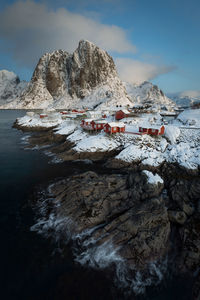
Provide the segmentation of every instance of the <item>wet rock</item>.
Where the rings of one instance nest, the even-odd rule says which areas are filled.
[[[55,186],[52,191],[60,205],[57,208],[57,213],[61,218],[68,217],[76,224],[76,233],[80,233],[86,230],[97,227],[91,235],[97,242],[100,245],[107,241],[112,241],[115,247],[119,247],[119,253],[131,263],[136,264],[141,268],[145,267],[145,263],[159,258],[167,252],[169,244],[170,224],[166,207],[164,201],[160,195],[162,187],[153,189],[151,185],[147,183],[146,176],[142,173],[99,175],[93,172],[89,172],[74,176]]]
[[[193,299],[194,300],[200,300],[200,275],[199,273],[196,279],[194,284],[192,293]]]
[[[187,218],[186,214],[182,211],[171,211],[169,210],[168,212],[169,220],[174,223],[182,225],[186,222]]]
[[[164,187],[164,185],[160,183],[156,184],[150,184],[149,185],[147,176],[143,173],[135,172],[130,172],[128,178],[128,182],[131,194],[132,194],[132,197],[137,200],[141,199],[142,200],[149,198],[155,197],[161,194],[162,191]]]
[[[77,151],[73,149],[69,149],[69,150],[63,152],[59,154],[59,158],[60,158],[65,161],[71,161],[79,159],[83,160],[84,159],[89,159],[93,161],[104,160],[117,154],[116,150],[109,151],[103,152],[97,152],[99,151],[93,152],[77,152]]]
[[[200,263],[200,213],[197,213],[191,217],[188,221],[184,227],[180,229],[180,234],[182,242],[181,264],[186,270],[195,271],[199,269]]]

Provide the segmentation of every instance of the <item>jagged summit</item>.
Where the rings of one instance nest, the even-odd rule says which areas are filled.
[[[51,107],[60,108],[84,106],[91,107],[100,105],[102,106],[111,105],[120,104],[124,105],[131,104],[127,96],[126,91],[119,78],[112,57],[108,55],[108,53],[89,41],[85,40],[81,40],[76,50],[71,54],[63,50],[57,50],[51,53],[45,53],[40,59],[34,71],[31,81],[16,105],[20,108],[42,108]]]

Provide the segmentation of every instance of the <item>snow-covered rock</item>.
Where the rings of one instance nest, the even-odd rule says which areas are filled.
[[[81,40],[77,48],[72,55],[62,50],[58,50],[51,53],[44,54],[40,59],[36,67],[31,80],[26,89],[21,97],[21,101],[15,104],[17,108],[42,109],[49,107],[59,108],[63,109],[64,108],[92,107],[101,106],[101,108],[118,104],[123,105],[131,105],[124,87],[118,76],[114,62],[111,56],[89,41]]]
[[[157,185],[159,183],[163,184],[163,179],[157,174],[154,175],[153,173],[147,170],[143,170],[143,173],[147,176],[147,180],[149,184]]]
[[[149,105],[151,108],[160,109],[165,108],[169,110],[174,106],[174,102],[170,99],[164,95],[164,94],[157,86],[145,81],[141,84],[134,84],[125,82],[123,83],[126,88],[128,95],[135,104],[145,105]]]
[[[27,84],[25,81],[20,81],[19,77],[17,75],[12,72],[5,70],[0,70],[0,107],[3,105],[8,105],[6,104],[10,103],[21,95],[22,91],[24,90]]]
[[[165,126],[165,135],[169,141],[173,144],[175,143],[180,134],[180,129],[178,127],[174,126],[167,125],[169,126]]]
[[[63,122],[56,128],[55,133],[57,134],[64,135],[68,135],[74,132],[74,131],[77,127],[77,123],[73,122],[75,121],[68,120],[66,120]]]
[[[79,152],[103,152],[110,151],[115,149],[119,146],[117,142],[113,139],[111,138],[107,135],[101,134],[99,134],[95,136],[89,136],[86,138],[85,138],[79,142],[78,143],[73,149]]]
[[[200,127],[200,109],[187,109],[178,116],[178,120],[180,120],[183,124],[189,126],[187,125],[191,126]]]
[[[42,118],[40,118],[39,114],[35,114],[34,116],[24,115],[26,116],[17,119],[16,122],[19,127],[23,127],[31,129],[32,128],[51,128],[56,126],[62,123],[62,121],[61,117],[59,113],[55,113],[52,115],[48,115],[48,117]]]

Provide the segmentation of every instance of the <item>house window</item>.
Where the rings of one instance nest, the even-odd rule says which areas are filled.
[[[155,133],[157,131],[154,129],[152,129],[152,133]]]

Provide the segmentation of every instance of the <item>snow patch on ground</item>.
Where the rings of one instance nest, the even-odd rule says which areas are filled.
[[[84,139],[89,137],[89,134],[81,129],[82,128],[79,128],[75,130],[72,134],[67,137],[67,140],[73,143],[78,143],[80,141],[84,140],[86,140]]]
[[[33,117],[26,115],[23,117],[17,119],[17,121],[18,125],[23,126],[29,128],[33,127],[37,127],[50,128],[58,125],[62,123],[62,121],[61,117],[59,113],[55,113],[53,117],[49,116],[50,117],[40,118],[41,117],[37,114],[36,113]]]
[[[173,144],[177,142],[176,141],[180,134],[180,129],[178,127],[174,126],[166,126],[165,129],[165,137],[169,139],[168,140]]]
[[[66,120],[60,124],[55,130],[55,133],[58,134],[63,135],[67,135],[73,133],[74,131],[77,127],[77,123],[73,122],[75,121],[68,120]]]
[[[81,152],[103,152],[110,151],[117,148],[119,145],[116,141],[109,136],[104,134],[98,134],[94,136],[89,136],[86,138],[78,142],[78,143],[74,148],[76,151]]]
[[[188,109],[184,111],[178,116],[178,118],[183,124],[197,127],[200,127],[200,109]]]
[[[147,177],[148,183],[156,185],[159,183],[163,184],[161,183],[163,183],[163,179],[157,174],[154,175],[153,173],[147,170],[143,170],[143,172]]]
[[[198,147],[194,148],[188,143],[185,143],[181,142],[181,143],[171,146],[169,146],[165,156],[166,156],[166,161],[170,162],[171,163],[177,163],[182,166],[189,169],[197,169],[200,164],[200,144]]]

